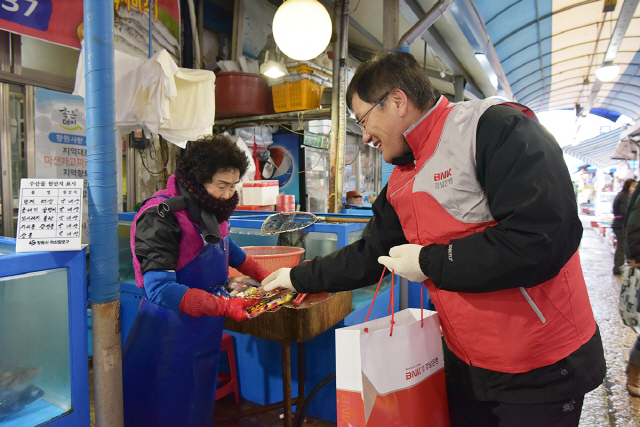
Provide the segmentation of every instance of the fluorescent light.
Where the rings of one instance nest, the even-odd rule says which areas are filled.
[[[283,64],[273,60],[269,60],[260,66],[260,73],[265,75],[271,78],[277,78],[283,76],[288,73]]]
[[[602,67],[598,68],[595,72],[596,76],[600,81],[605,82],[609,82],[613,80],[619,75],[620,67],[611,63],[605,63]]]

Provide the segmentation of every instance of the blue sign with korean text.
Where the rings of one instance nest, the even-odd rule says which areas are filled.
[[[73,135],[58,133],[49,133],[49,140],[54,143],[70,144],[86,146],[86,136]]]
[[[23,26],[42,31],[47,31],[52,13],[52,0],[0,0],[0,18]]]

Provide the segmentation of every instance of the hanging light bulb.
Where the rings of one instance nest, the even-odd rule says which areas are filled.
[[[296,60],[310,60],[321,54],[327,46],[330,40],[332,32],[332,26],[330,17],[325,7],[316,0],[286,0],[277,10],[272,24],[274,40],[281,51],[289,57]]]
[[[265,61],[260,67],[260,73],[267,76],[267,77],[274,78],[282,77],[288,73],[284,65],[276,60],[269,59],[269,53],[268,49],[265,53]]]
[[[611,62],[605,62],[602,67],[596,69],[595,73],[597,78],[603,82],[608,82],[614,80],[618,75],[620,70],[619,66],[615,65]]]
[[[281,77],[287,74],[287,71],[284,65],[274,60],[270,60],[264,63],[260,67],[260,72],[268,77],[272,78],[276,78]]]

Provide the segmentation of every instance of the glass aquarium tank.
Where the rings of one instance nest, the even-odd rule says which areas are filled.
[[[256,246],[295,246],[304,248],[305,252],[301,257],[301,261],[312,259],[317,256],[325,256],[346,245],[355,242],[361,238],[365,223],[330,223],[318,222],[309,227],[302,230],[274,235],[266,235],[262,233],[261,227],[268,214],[261,213],[252,215],[231,216],[230,221],[230,236],[239,247]],[[126,306],[130,292],[137,299],[140,292],[124,284],[131,284],[135,283],[133,270],[129,239],[130,227],[135,213],[120,213],[118,218],[120,278],[122,290],[121,301]],[[353,309],[356,310],[371,302],[378,285],[374,285],[352,290]],[[380,293],[390,288],[391,278],[387,275],[380,288]],[[127,325],[133,321],[128,314],[123,312],[123,324]],[[347,215],[334,214],[333,216],[347,218]],[[136,310],[140,300],[134,301]]]
[[[3,238],[7,241],[0,240],[0,255],[4,254],[8,254],[15,253],[15,239]]]
[[[0,237],[0,427],[16,427],[72,425],[89,425],[88,353],[87,348],[86,286],[85,251],[37,252],[15,253],[14,241]]]
[[[261,228],[265,216],[253,218],[247,216],[240,218],[230,217],[230,234],[235,243],[242,247],[249,246],[295,246],[304,248],[305,252],[300,261],[312,259],[317,256],[325,256],[348,244],[355,242],[361,238],[365,223],[326,223],[320,222],[302,230],[274,235],[262,235]],[[371,302],[377,288],[376,284],[352,290],[352,302],[353,310],[356,310]],[[380,286],[380,292],[390,289],[391,277],[387,275]],[[346,218],[346,215],[333,215],[333,216]]]
[[[0,349],[0,426],[26,426],[24,417],[28,414],[32,424],[37,425],[58,417],[71,410],[70,348],[69,343],[67,275],[66,269],[61,268],[53,270],[36,272],[10,277],[0,278],[0,295],[4,296],[0,301]]]
[[[131,251],[130,246],[130,234],[131,220],[118,220],[118,240],[119,262],[119,273],[121,282],[131,283],[135,283],[135,276],[133,268]],[[132,214],[130,218],[134,218]]]

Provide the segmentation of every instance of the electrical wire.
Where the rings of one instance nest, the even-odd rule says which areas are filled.
[[[162,179],[165,188],[168,182],[169,174],[167,169],[169,158],[169,149],[167,141],[163,137],[159,135],[160,151],[162,163],[164,166],[162,170]]]
[[[137,150],[140,156],[142,164],[144,168],[150,175],[154,176],[158,176],[163,175],[163,179],[166,177],[168,161],[168,148],[165,141],[164,144],[164,148],[162,145],[162,141],[163,140],[159,141],[160,149],[160,154],[162,158],[162,169],[156,172],[152,171],[148,167],[145,162],[145,157],[147,157],[146,148],[138,148]],[[150,160],[157,160],[157,152],[155,148],[155,143],[152,137],[150,141],[149,152],[148,156]],[[162,153],[167,150],[166,154]]]
[[[304,136],[308,135],[315,136],[320,136],[324,138],[330,137],[330,134],[324,134],[307,131],[299,132],[301,131],[296,131],[286,126],[284,126],[279,122],[272,124],[278,124],[280,128],[290,133]],[[296,172],[294,173],[300,174],[312,171],[317,167],[322,159],[324,154],[328,149],[328,147],[322,147],[322,152],[317,161],[311,168]],[[241,124],[234,124],[222,129],[220,133],[240,127],[247,127],[247,123],[243,123]],[[358,151],[355,156],[350,162],[344,165],[347,166],[353,164],[361,152],[359,144],[357,144]],[[254,128],[257,127],[267,126],[269,122],[267,121],[263,121],[254,123]],[[267,148],[266,144],[260,143],[256,141],[258,145]],[[282,175],[292,175],[294,172],[287,172]],[[256,132],[255,128],[252,136],[256,136]],[[257,169],[260,165],[255,165]]]
[[[361,153],[360,145],[356,142],[357,150],[357,151],[354,157],[350,162],[346,163],[345,162],[345,166],[349,166],[355,162]]]
[[[318,160],[315,165],[310,168],[312,169],[306,169],[295,173],[300,174],[312,171],[318,166],[320,162],[323,158],[328,148],[326,147],[322,147],[322,152],[319,156]],[[280,126],[280,128],[292,133],[305,136],[305,132],[298,132],[284,126]],[[317,134],[312,132],[308,132],[307,134],[311,134],[316,136],[320,136],[327,137],[330,135],[322,134]],[[293,173],[286,173],[282,175],[290,175]],[[316,148],[318,147],[313,147]]]

